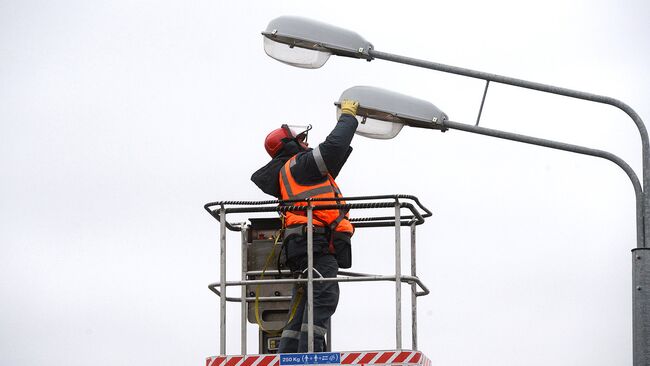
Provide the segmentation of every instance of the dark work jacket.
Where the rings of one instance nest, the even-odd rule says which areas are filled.
[[[251,180],[263,191],[281,200],[279,184],[279,171],[290,158],[297,154],[296,163],[291,169],[291,174],[300,185],[312,185],[326,181],[328,176],[321,174],[313,155],[312,149],[303,150],[294,140],[285,144],[283,149],[279,154],[263,167],[258,170],[252,175]],[[354,116],[347,114],[342,114],[334,128],[322,143],[318,145],[321,155],[329,173],[333,178],[337,177],[352,151],[350,144],[359,123]],[[291,261],[292,257],[298,257],[306,255],[306,246],[302,237],[291,240],[287,243],[287,257]],[[327,253],[329,244],[325,235],[314,235],[314,253]]]
[[[253,174],[251,180],[264,192],[281,200],[279,184],[279,173],[284,164],[296,154],[296,164],[290,169],[295,180],[302,185],[311,185],[327,181],[327,176],[320,173],[311,149],[303,150],[294,140],[285,144],[280,153],[268,163]],[[354,116],[347,114],[342,114],[337,124],[324,141],[318,145],[329,174],[336,179],[352,150],[350,144],[359,123]]]

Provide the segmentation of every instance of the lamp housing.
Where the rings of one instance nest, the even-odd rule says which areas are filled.
[[[421,128],[434,129],[445,131],[444,121],[448,119],[447,115],[430,102],[384,89],[370,86],[354,86],[344,91],[337,102],[337,118],[340,117],[340,103],[346,99],[358,101],[360,103],[356,114],[362,118],[357,129],[356,133],[362,136],[377,139],[390,139],[395,137],[401,130],[404,125]]]
[[[264,37],[264,51],[271,57],[279,61],[293,66],[305,68],[319,68],[327,61],[330,55],[336,55],[371,60],[368,50],[374,46],[354,32],[324,23],[301,17],[291,16],[281,16],[271,21],[262,33]]]

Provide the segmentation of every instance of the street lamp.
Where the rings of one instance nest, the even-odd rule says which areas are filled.
[[[305,68],[319,68],[325,64],[331,54],[370,60],[373,58],[367,53],[373,46],[356,33],[334,26],[304,18],[289,16],[282,16],[271,21],[264,32],[264,50],[270,57],[293,66]]]
[[[639,131],[642,144],[642,169],[643,183],[641,188],[636,177],[627,164],[615,156],[609,153],[546,140],[478,127],[480,112],[475,126],[447,121],[441,124],[440,129],[453,128],[500,138],[514,139],[523,142],[596,156],[607,155],[609,160],[613,161],[623,168],[633,182],[637,199],[637,245],[633,251],[633,365],[638,366],[650,365],[650,246],[648,242],[650,234],[650,144],[647,131],[640,116],[628,105],[614,98],[478,71],[376,51],[371,44],[354,32],[304,18],[283,16],[272,20],[263,35],[265,40],[265,51],[272,57],[289,64],[300,67],[315,68],[321,67],[331,55],[371,60],[378,59],[460,75],[486,81],[481,109],[490,83],[494,82],[559,95],[615,106],[625,112],[633,120]],[[323,53],[310,59],[292,59],[290,55],[293,51],[306,53],[304,50]],[[386,113],[378,108],[377,112]]]
[[[444,130],[443,126],[439,122],[447,119],[447,115],[440,111],[436,106],[429,102],[387,90],[368,86],[355,86],[344,91],[335,105],[340,106],[340,102],[346,99],[354,100],[360,103],[357,113],[361,120],[356,133],[366,137],[378,139],[391,139],[399,133],[404,125],[415,127]],[[340,108],[337,108],[337,114],[340,114]]]

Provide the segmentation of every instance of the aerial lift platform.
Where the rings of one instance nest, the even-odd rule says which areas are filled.
[[[416,275],[416,227],[424,223],[426,218],[432,215],[431,211],[422,205],[417,197],[409,195],[379,195],[377,196],[343,197],[338,199],[346,204],[324,204],[314,205],[310,202],[321,200],[332,202],[331,197],[326,199],[249,201],[224,201],[207,203],[204,207],[220,224],[220,282],[209,284],[209,289],[219,296],[220,322],[220,355],[206,357],[206,366],[230,366],[375,365],[430,366],[430,360],[417,349],[417,298],[430,292]],[[352,282],[395,281],[395,350],[365,350],[332,352],[331,325],[326,336],[326,352],[313,353],[313,283],[318,281]],[[395,270],[393,274],[380,275],[351,272],[339,270],[337,278],[315,278],[313,274],[313,230],[312,223],[313,211],[333,208],[349,210],[355,230],[380,227],[395,227]],[[295,278],[285,266],[281,251],[283,230],[279,216],[286,211],[304,211],[308,218],[307,236],[308,268],[305,278]],[[308,325],[308,353],[277,354],[281,331],[289,319],[292,288],[297,283],[306,283]],[[241,308],[240,355],[226,355],[226,306],[227,302],[239,302]],[[226,280],[226,234],[228,230],[241,233],[241,279],[237,281]],[[409,284],[411,300],[411,337],[412,349],[402,349],[402,283]],[[401,274],[401,227],[410,227],[410,275]],[[247,354],[247,322],[259,325],[259,349],[257,354]],[[266,217],[247,218],[242,222],[233,221],[231,216],[244,214],[266,215]],[[226,287],[241,287],[240,297],[230,297],[226,295]],[[372,211],[370,216],[352,217],[362,210]]]

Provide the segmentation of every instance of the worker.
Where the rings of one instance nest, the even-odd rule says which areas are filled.
[[[350,144],[358,125],[355,116],[359,103],[351,100],[341,101],[341,114],[335,127],[323,142],[313,149],[308,147],[307,138],[308,129],[300,134],[285,125],[270,132],[265,140],[265,147],[272,160],[252,175],[251,180],[266,193],[283,200],[301,198],[332,198],[332,201],[312,201],[313,206],[325,204],[344,203],[336,198],[342,196],[334,180],[347,160],[352,150]],[[313,210],[313,259],[314,277],[332,278],[337,276],[338,268],[349,268],[351,264],[351,252],[350,239],[354,231],[344,209]],[[307,352],[308,323],[306,307],[307,297],[306,284],[294,286],[289,322],[283,330],[278,353]],[[307,256],[306,210],[285,212],[284,252],[287,265],[291,271],[306,278]],[[313,282],[313,316],[314,352],[322,352],[326,350],[325,339],[329,322],[337,307],[339,295],[338,282]],[[308,205],[303,201],[292,205]]]

